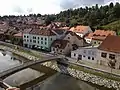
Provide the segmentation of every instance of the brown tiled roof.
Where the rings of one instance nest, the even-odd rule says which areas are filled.
[[[69,42],[68,40],[56,40],[52,43],[52,47],[58,48],[61,49],[65,49],[65,48]]]
[[[71,31],[67,31],[66,34],[66,35],[71,34],[72,36],[76,36],[80,41],[82,38],[76,34],[76,33]]]
[[[24,29],[23,33],[25,33],[29,34],[32,30],[31,28],[29,29]]]
[[[83,33],[83,31],[87,30],[89,26],[84,26],[78,25],[80,26],[73,27],[69,30],[71,31],[79,33]]]
[[[57,35],[50,30],[48,29],[43,30],[45,29],[39,30],[41,29],[34,29],[29,33],[32,34],[37,35],[50,36]]]
[[[111,52],[120,53],[120,36],[111,36],[109,35],[98,48],[98,49]]]
[[[21,32],[18,33],[13,35],[16,37],[23,37],[23,33]]]

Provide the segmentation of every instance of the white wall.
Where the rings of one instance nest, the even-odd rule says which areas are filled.
[[[77,58],[79,57],[77,56],[82,55],[82,60],[91,62],[95,63],[99,62],[97,60],[97,56],[96,52],[97,54],[97,49],[89,48],[90,49],[86,48],[88,49],[84,48],[81,48],[77,50],[71,52],[71,58],[79,59]],[[90,57],[90,59],[87,58]],[[91,59],[94,58],[94,60]],[[76,54],[75,56],[73,55]]]

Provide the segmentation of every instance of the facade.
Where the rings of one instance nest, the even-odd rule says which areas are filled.
[[[35,48],[45,50],[50,51],[50,47],[54,40],[56,40],[57,37],[56,34],[54,34],[51,30],[47,30],[46,28],[46,30],[34,29],[32,30],[28,33],[24,34],[23,39],[24,37],[24,46],[31,48]]]
[[[75,45],[79,47],[84,46],[84,40],[79,36],[75,33],[70,31],[69,31],[66,33],[66,37],[65,35],[64,40],[68,40],[71,44],[71,45]]]
[[[51,53],[57,54],[61,54],[66,55],[70,54],[70,53],[72,50],[72,46],[69,41],[65,40],[56,40],[52,43],[51,48]]]
[[[69,30],[73,32],[74,32],[82,38],[85,36],[83,35],[85,35],[92,32],[91,28],[88,26],[84,26],[78,25],[80,26],[73,27]]]
[[[97,63],[98,62],[97,59],[97,50],[99,50],[95,47],[83,47],[85,48],[80,48],[76,50],[71,52],[71,58],[73,58],[77,60],[81,60],[90,62]]]
[[[99,60],[99,64],[111,67],[112,68],[120,69],[120,37],[118,36],[108,36],[98,48],[99,50],[98,51],[98,55],[97,55]]]

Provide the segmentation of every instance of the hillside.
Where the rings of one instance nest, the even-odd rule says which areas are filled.
[[[119,36],[120,34],[120,20],[116,20],[118,21],[115,21],[106,25],[100,27],[101,29],[112,30],[116,31]]]

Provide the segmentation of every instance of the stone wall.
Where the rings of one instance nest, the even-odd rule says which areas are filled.
[[[72,68],[61,65],[59,65],[55,62],[46,62],[41,65],[51,68],[60,72],[63,73],[70,75],[81,80],[89,82],[95,84],[109,88],[115,88],[116,90],[120,90],[120,82],[108,79],[98,76],[92,74],[86,73],[82,71],[77,70]]]

